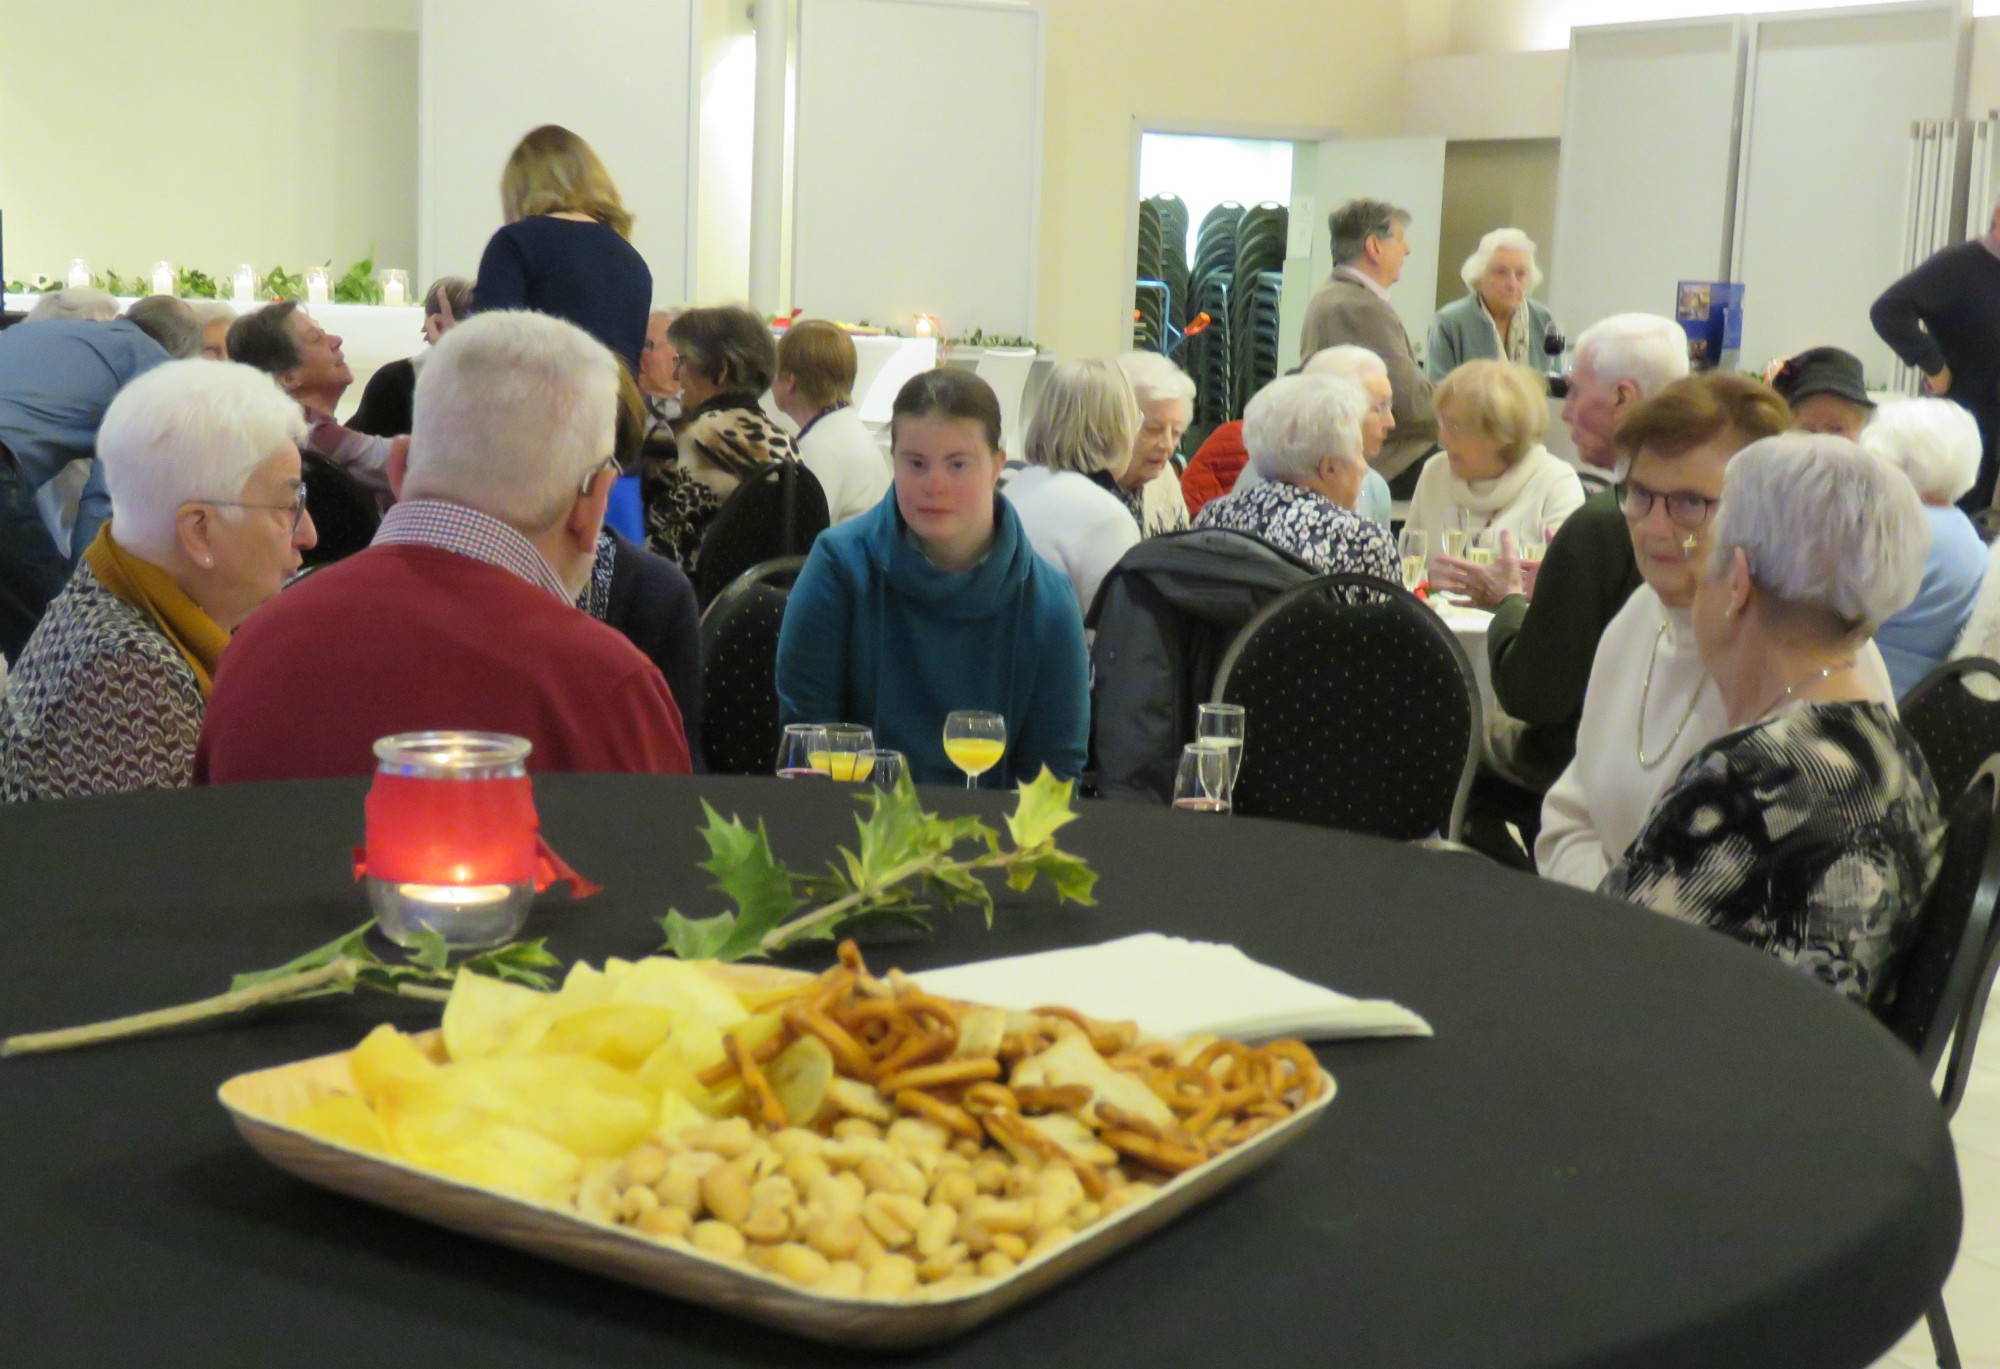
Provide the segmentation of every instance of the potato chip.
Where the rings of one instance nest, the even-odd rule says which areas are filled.
[[[376,1115],[362,1098],[349,1094],[333,1094],[295,1112],[287,1119],[287,1124],[326,1140],[355,1149],[390,1157],[395,1153],[389,1134]]]
[[[429,1078],[438,1072],[439,1067],[413,1040],[385,1022],[373,1029],[349,1055],[349,1069],[359,1095],[372,1106],[398,1081]]]
[[[550,996],[528,987],[482,976],[463,968],[459,969],[443,1015],[442,1029],[447,1052],[454,1061],[476,1059],[499,1053],[523,1016],[544,1006]]]

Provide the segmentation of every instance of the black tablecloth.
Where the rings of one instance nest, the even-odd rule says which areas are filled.
[[[1962,1218],[1952,1146],[1926,1082],[1903,1047],[1833,993],[1720,936],[1454,856],[1300,827],[1094,805],[1064,836],[1101,871],[1101,906],[1088,911],[1005,897],[990,935],[972,915],[874,960],[919,968],[1153,930],[1236,942],[1253,956],[1352,993],[1393,997],[1428,1016],[1437,1038],[1323,1047],[1341,1094],[1320,1125],[1266,1172],[1062,1289],[916,1361],[977,1366],[1704,1366],[1866,1366],[1913,1322],[1951,1264]],[[269,1167],[236,1137],[213,1092],[230,1075],[348,1046],[381,1017],[425,1026],[424,1007],[373,998],[329,1000],[167,1038],[0,1064],[0,1364],[27,1366],[658,1366],[844,1364],[863,1360],[455,1235],[312,1188]],[[0,1031],[62,1026],[216,992],[232,971],[275,964],[356,924],[366,915],[346,859],[361,830],[361,782],[155,795],[0,809]],[[847,796],[833,787],[757,780],[551,777],[536,783],[545,828],[560,851],[608,889],[596,900],[536,916],[564,956],[643,955],[658,943],[655,915],[717,910],[697,861],[698,796],[769,822],[781,855],[817,861],[850,829]],[[1000,797],[936,793],[939,808],[1000,811]]]

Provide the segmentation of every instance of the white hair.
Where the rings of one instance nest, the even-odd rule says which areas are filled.
[[[1196,394],[1195,382],[1188,374],[1166,357],[1156,352],[1134,351],[1121,354],[1116,360],[1129,381],[1138,402],[1142,405],[1163,400],[1181,401],[1192,405]]]
[[[448,331],[430,353],[416,383],[408,463],[402,498],[440,498],[477,509],[532,535],[547,530],[571,508],[591,470],[613,454],[620,363],[604,345],[570,322],[522,310],[478,314]]]
[[[1470,290],[1486,272],[1496,251],[1512,248],[1525,254],[1529,265],[1527,289],[1530,293],[1541,284],[1544,278],[1538,264],[1536,243],[1521,229],[1504,226],[1486,233],[1461,268],[1461,279]]]
[[[1829,612],[1852,632],[1870,633],[1910,603],[1920,586],[1930,546],[1930,527],[1910,480],[1851,441],[1837,436],[1789,433],[1754,441],[1728,462],[1716,521],[1709,575],[1723,574],[1735,550],[1744,551],[1754,584],[1784,604]]]
[[[1245,409],[1242,436],[1250,463],[1267,482],[1312,475],[1327,456],[1349,463],[1362,462],[1362,424],[1371,402],[1356,382],[1320,373],[1277,378],[1258,392]]]
[[[1648,398],[1690,372],[1686,334],[1679,324],[1666,317],[1630,312],[1605,318],[1587,329],[1577,341],[1577,364],[1588,365],[1595,379],[1606,386],[1629,380],[1637,385],[1641,398]]]
[[[186,302],[200,327],[205,328],[210,324],[218,321],[233,322],[238,316],[238,312],[229,302],[220,300],[190,300]]]
[[[90,287],[73,287],[45,293],[30,310],[23,322],[37,322],[63,320],[108,321],[118,318],[120,310],[116,299],[106,291]]]
[[[1984,446],[1976,421],[1968,410],[1953,402],[1935,398],[1901,398],[1883,402],[1859,437],[1861,447],[1904,472],[1924,501],[1941,504],[1955,502],[1975,485]]]
[[[1386,364],[1378,354],[1369,349],[1353,344],[1340,344],[1316,351],[1304,362],[1300,373],[1307,375],[1327,375],[1361,384],[1371,377],[1389,378]]]
[[[111,500],[113,533],[121,544],[156,563],[168,560],[177,541],[175,526],[178,511],[188,502],[237,500],[257,466],[305,438],[306,427],[300,407],[267,374],[245,365],[189,359],[164,362],[126,384],[113,399],[97,432],[96,449]],[[239,514],[239,510],[223,509],[223,517]]]

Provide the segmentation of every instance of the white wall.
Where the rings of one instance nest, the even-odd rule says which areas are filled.
[[[1844,8],[1881,4],[1885,0],[1451,0],[1451,52],[1473,53],[1566,48],[1571,27],[1616,24],[1744,13],[1767,13]],[[1973,0],[1974,15],[2000,15],[2000,0]]]
[[[1487,139],[1539,139],[1560,137],[1568,66],[1566,49],[1482,54],[1449,54],[1412,60],[1405,86],[1404,131],[1411,134],[1430,134],[1456,141]]]

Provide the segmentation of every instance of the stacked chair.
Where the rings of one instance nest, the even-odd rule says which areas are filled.
[[[1183,366],[1196,382],[1195,424],[1206,429],[1238,417],[1234,398],[1231,314],[1236,272],[1238,229],[1245,212],[1240,204],[1224,203],[1210,210],[1203,220],[1196,238],[1195,259],[1190,272],[1190,317],[1206,311],[1212,320],[1206,330],[1188,342]]]
[[[1274,203],[1265,203],[1245,212],[1238,225],[1231,302],[1230,328],[1232,400],[1235,414],[1239,416],[1255,392],[1278,375],[1278,311],[1288,228],[1288,210]]]
[[[1162,222],[1158,206],[1149,200],[1141,200],[1140,205],[1134,305],[1135,310],[1134,347],[1140,350],[1164,351],[1166,347],[1166,330],[1171,287],[1164,282]]]
[[[1159,218],[1161,238],[1160,279],[1167,285],[1169,292],[1168,322],[1176,333],[1184,329],[1191,314],[1189,304],[1190,269],[1187,254],[1189,219],[1187,205],[1176,195],[1160,194],[1147,201],[1154,206]]]

